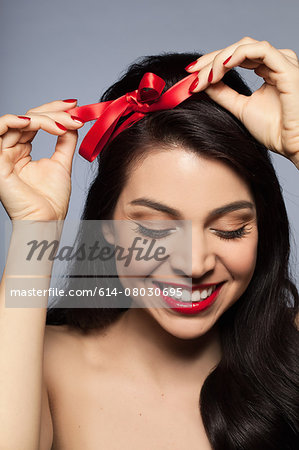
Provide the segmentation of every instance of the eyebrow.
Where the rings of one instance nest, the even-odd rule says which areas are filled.
[[[170,215],[178,219],[182,217],[180,211],[161,203],[151,199],[142,197],[133,200],[128,204],[133,205],[138,205],[147,207]],[[236,201],[219,207],[209,212],[209,216],[213,217],[234,211],[242,209],[250,209],[254,212],[254,204],[251,202],[243,200],[239,200],[241,201]]]

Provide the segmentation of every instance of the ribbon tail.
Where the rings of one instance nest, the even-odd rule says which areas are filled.
[[[151,111],[154,111],[166,109],[171,109],[181,103],[188,98],[195,94],[191,92],[190,93],[189,88],[193,80],[197,78],[199,72],[195,72],[182,79],[170,88],[160,97],[158,101],[151,105]]]
[[[82,157],[91,162],[95,159],[102,150],[105,145],[108,141],[115,128],[119,118],[117,117],[109,127],[103,126],[102,119],[103,118],[99,118],[89,131],[83,140],[81,144],[79,149],[79,153]]]
[[[85,123],[99,118],[107,109],[113,102],[114,101],[108,101],[106,102],[98,103],[81,106],[76,107],[66,111],[68,113],[78,118]]]
[[[105,105],[103,114],[98,117],[98,111],[102,109],[99,107],[92,108],[88,111],[82,109],[86,107],[81,107],[80,114],[86,118],[88,114],[89,120],[94,120],[95,113],[97,115],[97,120],[85,137],[82,142],[79,150],[79,154],[90,162],[92,162],[102,150],[105,145],[108,141],[118,122],[120,117],[127,114],[132,111],[131,106],[126,101],[125,95],[119,98],[119,99],[109,102],[109,105]],[[94,104],[98,106],[102,104]]]
[[[136,112],[133,114],[123,122],[121,126],[111,135],[111,140],[113,139],[124,130],[130,127],[141,119],[145,116],[145,114],[140,112]]]

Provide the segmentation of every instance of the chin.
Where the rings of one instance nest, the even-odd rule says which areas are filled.
[[[204,336],[207,332],[209,330],[205,330],[193,332],[189,330],[185,330],[181,329],[182,330],[176,329],[171,329],[169,330],[165,328],[165,330],[169,332],[169,334],[170,334],[179,339],[184,340],[190,340],[197,339],[202,336]]]
[[[177,314],[175,314],[171,311],[160,310],[162,309],[154,311],[149,313],[154,316],[154,318],[165,331],[177,338],[184,340],[189,340],[196,339],[204,335],[208,332],[214,327],[215,323],[215,317],[212,318],[207,316],[206,317],[200,316],[195,317],[193,316],[184,316]]]

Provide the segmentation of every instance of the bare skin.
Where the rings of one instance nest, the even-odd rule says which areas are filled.
[[[108,330],[106,335],[85,337],[80,336],[64,327],[47,327],[45,361],[50,405],[54,433],[53,450],[69,449],[78,450],[83,448],[92,450],[96,448],[117,449],[120,444],[123,449],[144,449],[149,450],[153,448],[180,450],[188,444],[188,448],[210,450],[211,448],[203,427],[198,407],[199,394],[202,383],[218,356],[217,344],[208,339],[202,350],[202,367],[196,378],[186,375],[181,365],[179,372],[183,378],[163,380],[163,384],[152,378],[152,373],[139,363],[133,364],[136,359],[132,347],[120,350],[117,344],[123,336],[123,325],[117,323]]]
[[[228,215],[211,223],[208,213],[211,209],[242,196],[252,200],[247,188],[238,177],[224,171],[224,167],[208,164],[198,158],[195,165],[189,154],[180,150],[180,154],[186,156],[186,166],[175,169],[176,158],[165,161],[150,159],[156,168],[145,174],[154,174],[173,165],[172,169],[155,181],[141,175],[143,164],[121,197],[115,212],[117,218],[134,219],[146,210],[129,209],[128,204],[136,187],[148,191],[148,185],[157,199],[179,209],[182,217],[194,222],[194,259],[192,263],[193,277],[200,282],[226,281],[222,291],[213,306],[190,320],[165,309],[131,309],[103,334],[99,332],[85,337],[66,327],[45,327],[46,308],[5,308],[5,270],[0,285],[0,448],[20,449],[67,450],[103,448],[108,450],[121,448],[130,450],[159,448],[168,449],[194,448],[211,449],[198,410],[198,400],[202,383],[221,358],[220,342],[217,330],[217,321],[223,312],[237,300],[250,281],[255,262],[257,233],[254,211],[251,216]],[[209,96],[237,117],[260,142],[288,159],[299,169],[298,101],[299,71],[297,55],[290,49],[277,50],[269,44],[246,37],[231,46],[206,55],[198,60],[191,71],[199,71],[199,84],[194,91],[205,90]],[[0,118],[0,199],[14,225],[11,250],[20,237],[16,222],[26,220],[47,222],[64,220],[67,213],[71,188],[71,167],[77,140],[77,130],[83,125],[66,113],[77,104],[58,100],[27,111],[25,119],[10,114]],[[221,80],[226,71],[238,66],[253,69],[266,83],[250,97],[245,98],[223,85]],[[59,137],[52,158],[31,161],[31,143],[39,129]],[[220,241],[212,229],[234,230],[244,223],[248,228],[248,234],[237,243]],[[226,187],[198,182],[203,179],[191,171],[195,167],[203,177],[210,171],[219,174],[229,182]],[[52,267],[45,266],[40,287],[48,288]],[[178,178],[169,180],[169,172],[180,173],[181,190],[173,191],[178,185]],[[149,182],[146,186],[137,181],[138,174]],[[245,250],[246,260],[235,257]],[[163,159],[166,152],[158,152],[156,156]],[[12,251],[12,259],[17,260],[17,254]],[[206,198],[210,199],[210,204],[202,202]],[[208,76],[213,67],[212,79]],[[160,276],[157,270],[152,276]],[[231,55],[229,62],[222,64]],[[161,180],[168,184],[160,185]]]
[[[54,434],[54,449],[61,450],[83,448],[92,449],[99,445],[108,450],[116,448],[121,441],[123,449],[158,448],[179,450],[188,444],[189,449],[211,449],[203,426],[199,408],[199,397],[203,382],[220,360],[221,350],[217,321],[223,311],[236,301],[246,288],[255,268],[258,237],[255,211],[248,208],[242,208],[208,220],[208,212],[214,207],[240,200],[253,202],[249,190],[240,177],[221,163],[200,158],[179,148],[173,148],[168,151],[158,151],[146,158],[140,166],[134,170],[117,203],[114,218],[129,221],[147,219],[166,219],[165,214],[148,207],[136,205],[132,208],[131,201],[146,195],[179,210],[183,219],[191,218],[194,238],[192,245],[192,279],[204,283],[225,281],[222,292],[216,302],[206,310],[191,317],[180,314],[168,308],[132,308],[123,314],[118,321],[103,332],[95,332],[86,337],[65,327],[47,327],[45,361],[47,383]],[[240,240],[222,240],[214,231],[218,229],[225,231],[239,228],[245,226],[248,234]],[[145,282],[158,277],[164,266],[169,264],[168,260],[161,264],[149,265],[150,277],[145,276]],[[178,269],[178,265],[172,261],[168,271]],[[179,172],[181,182],[176,181]],[[190,202],[185,202],[186,195]]]

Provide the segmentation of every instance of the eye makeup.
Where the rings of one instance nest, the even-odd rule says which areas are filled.
[[[156,239],[164,238],[175,232],[177,229],[172,228],[158,229],[151,229],[144,226],[136,222],[133,222],[138,226],[132,230],[136,232],[136,233],[146,237],[150,237]],[[226,231],[222,230],[210,230],[215,232],[220,239],[229,240],[235,239],[239,239],[250,233],[245,229],[246,225],[243,225],[242,227],[235,230],[230,230]]]

